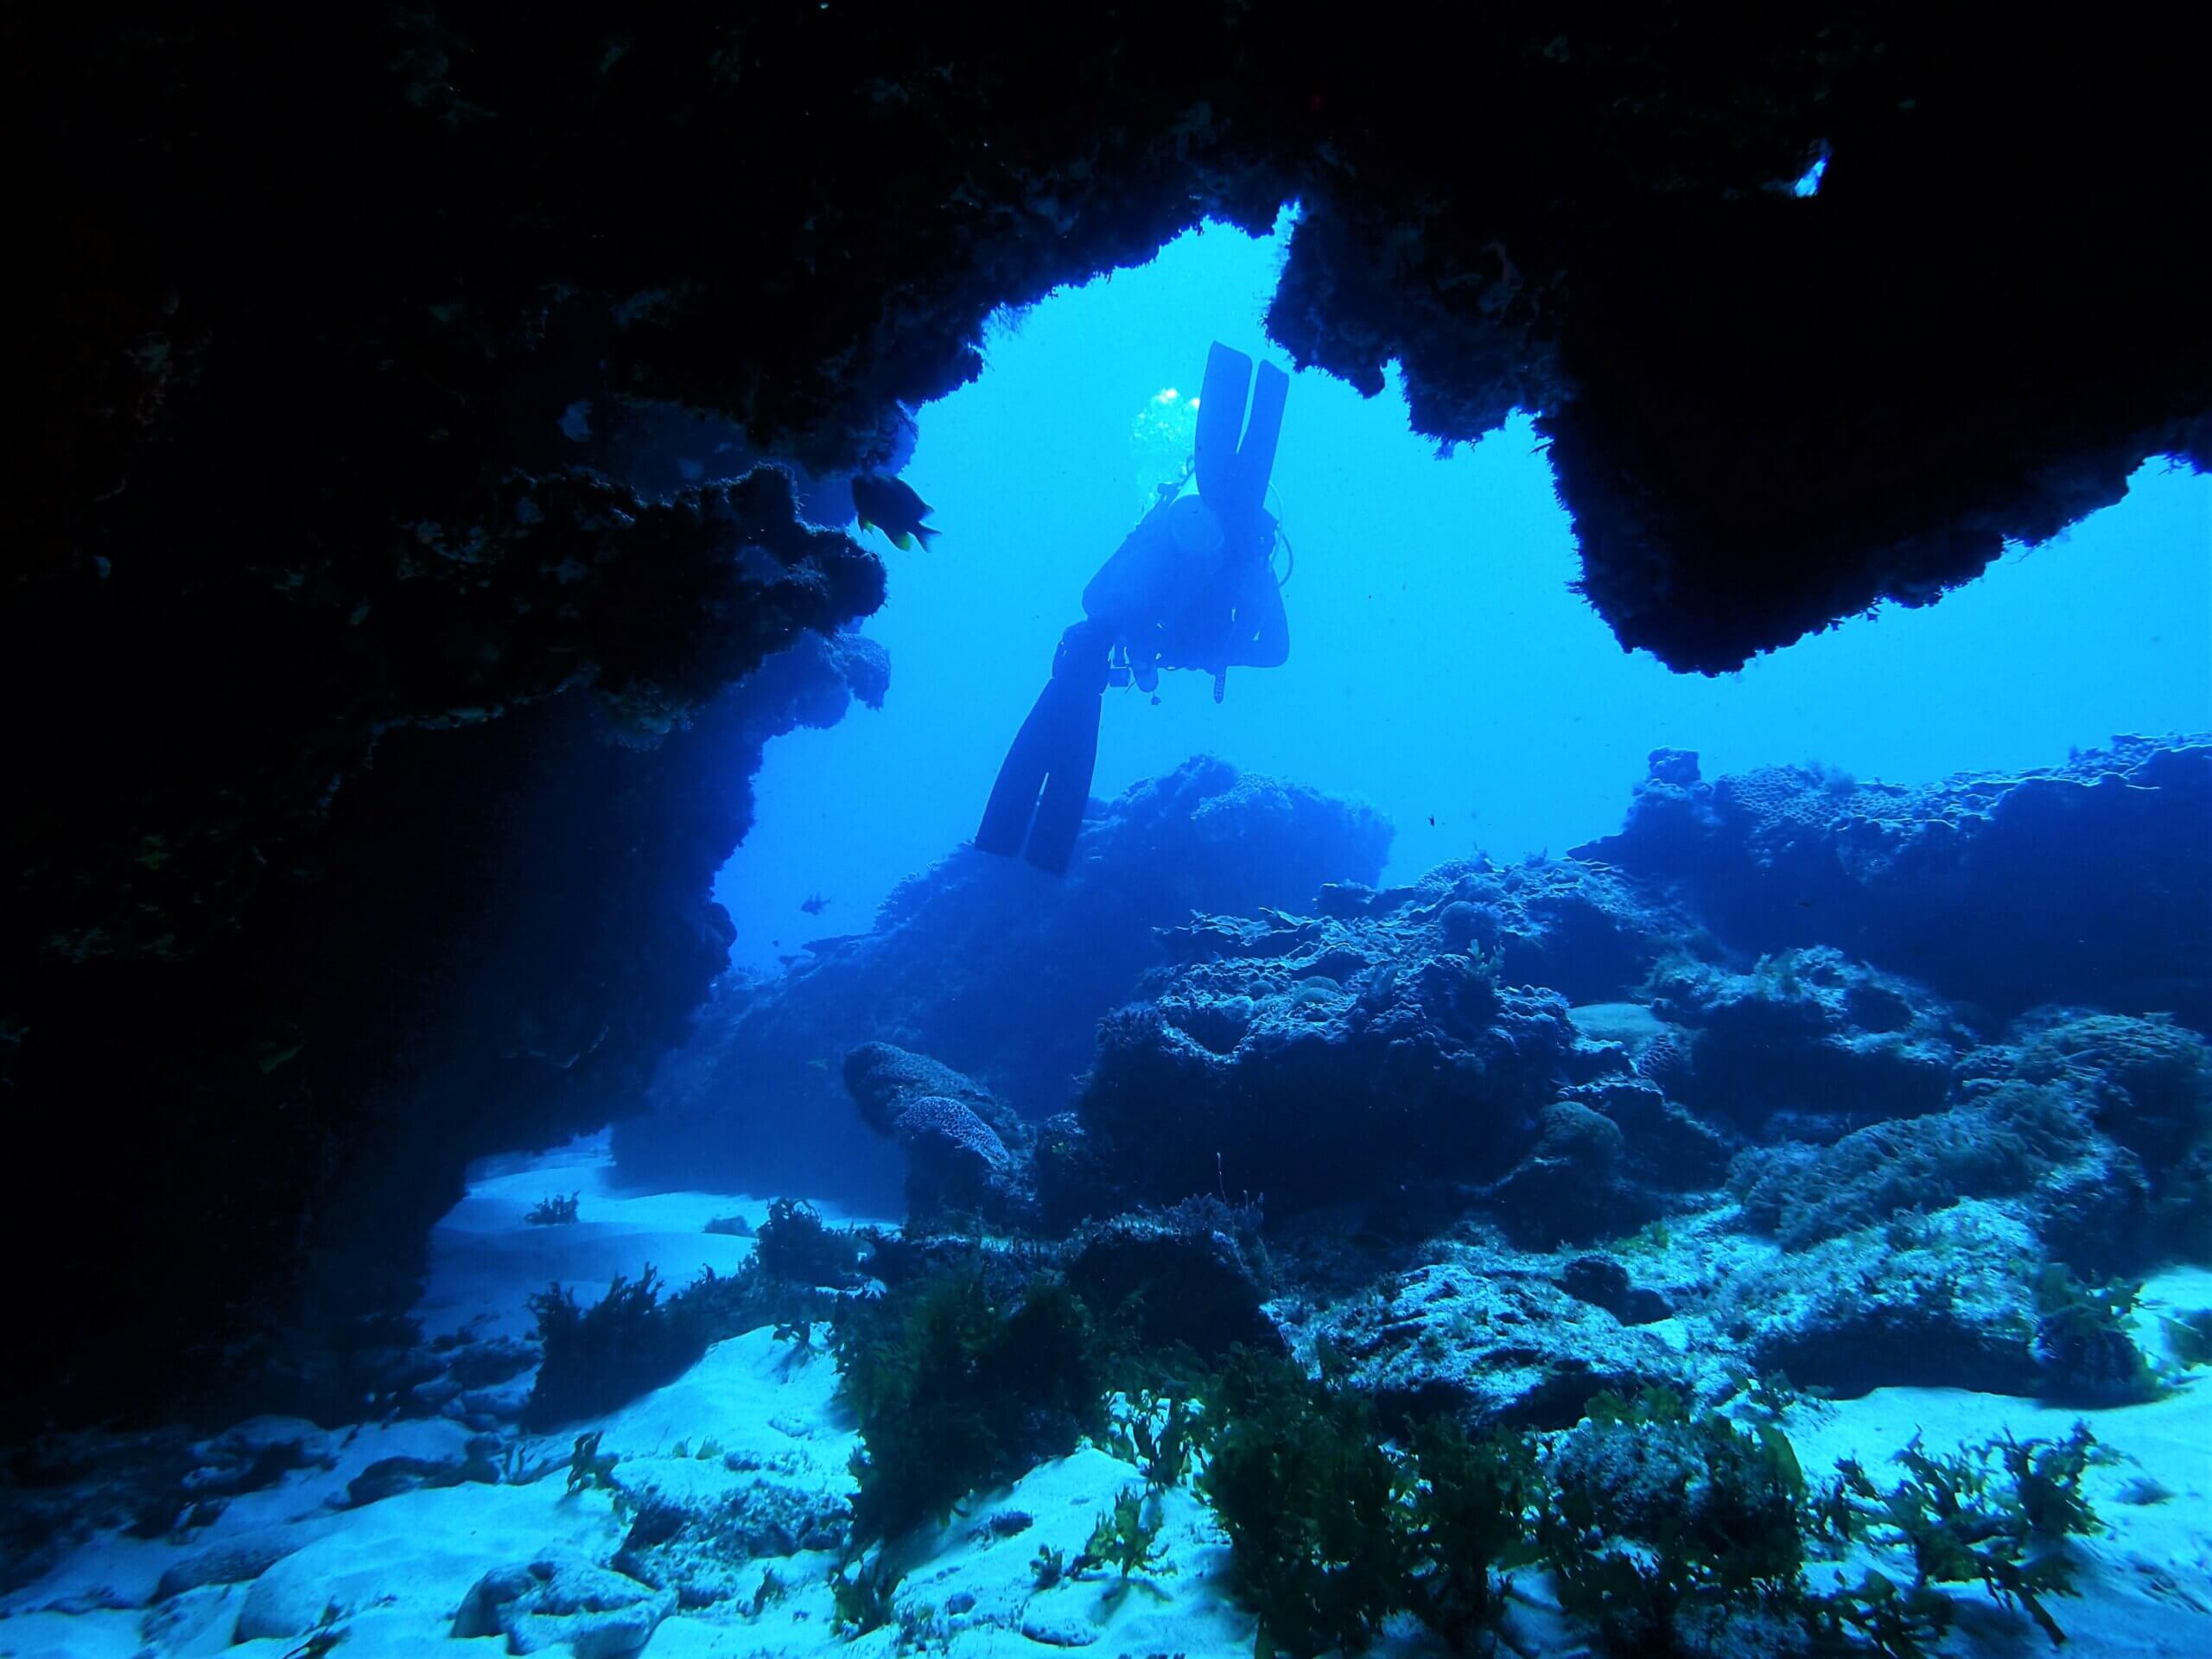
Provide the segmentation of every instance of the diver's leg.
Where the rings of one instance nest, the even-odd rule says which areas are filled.
[[[1025,855],[1033,865],[1058,875],[1067,868],[1080,828],[1094,772],[1103,694],[1110,677],[1111,625],[1088,620],[1065,631],[1055,658],[1052,681],[1039,708],[1049,699],[1053,712],[1044,788],[1030,830]]]
[[[1058,804],[1067,786],[1062,778],[1080,774],[1071,823],[1064,831],[1069,850],[1080,822],[1095,762],[1102,698],[1109,679],[1111,631],[1108,625],[1087,620],[1067,628],[1056,652],[1052,677],[1015,737],[996,780],[974,843],[981,851],[1012,856],[1029,837],[1031,861],[1046,868],[1065,869],[1068,855],[1063,851],[1057,866],[1039,859],[1033,814],[1041,824],[1047,813],[1038,803],[1040,785],[1054,815],[1046,845],[1054,844],[1062,833],[1058,815],[1067,810]]]
[[[1053,707],[1054,684],[1048,682],[1013,741],[991,791],[974,844],[980,851],[1011,857],[1021,850],[1047,770],[1052,729],[1058,717]]]
[[[1057,875],[1066,872],[1082,823],[1095,771],[1103,694],[1090,694],[1075,685],[1056,680],[1051,694],[1065,692],[1056,747],[1030,830],[1025,856],[1033,866]]]

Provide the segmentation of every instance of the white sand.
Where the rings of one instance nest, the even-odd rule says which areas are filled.
[[[468,1436],[457,1423],[437,1420],[326,1433],[276,1421],[250,1426],[261,1436],[308,1435],[334,1466],[296,1472],[270,1490],[237,1499],[186,1547],[103,1536],[0,1607],[0,1659],[169,1659],[216,1654],[277,1659],[297,1649],[298,1635],[234,1642],[240,1623],[306,1626],[330,1607],[346,1628],[336,1659],[503,1653],[502,1637],[457,1642],[448,1634],[461,1597],[483,1573],[556,1550],[606,1562],[626,1531],[609,1492],[565,1493],[563,1479],[416,1491],[346,1512],[327,1506],[372,1461],[394,1455],[452,1457]],[[849,1646],[856,1659],[884,1659],[917,1641],[959,1659],[1047,1659],[1057,1648],[1087,1648],[1103,1658],[1248,1659],[1255,1627],[1227,1592],[1227,1551],[1205,1507],[1185,1489],[1164,1496],[1163,1567],[1124,1581],[1108,1570],[1038,1590],[1031,1563],[1042,1546],[1073,1560],[1135,1469],[1090,1447],[1037,1469],[1005,1491],[973,1497],[952,1521],[896,1542],[898,1623],[847,1644],[831,1634],[830,1556],[808,1552],[747,1564],[748,1577],[772,1569],[790,1592],[754,1616],[741,1599],[678,1613],[661,1624],[645,1651],[654,1659],[811,1654]],[[2027,1401],[1943,1390],[1885,1389],[1858,1402],[1797,1408],[1786,1426],[1809,1476],[1821,1479],[1846,1455],[1890,1479],[1889,1454],[1916,1432],[1934,1452],[1999,1434],[2062,1436],[2081,1415],[2120,1460],[2091,1469],[2088,1489],[2108,1529],[2077,1546],[2082,1595],[2051,1600],[2073,1656],[2212,1655],[2212,1388],[2198,1382],[2151,1405],[2082,1414]],[[765,1216],[760,1202],[699,1193],[626,1195],[612,1186],[603,1145],[584,1144],[480,1181],[437,1229],[421,1313],[429,1331],[525,1332],[527,1295],[559,1278],[588,1302],[614,1277],[654,1265],[672,1285],[741,1265],[753,1243],[700,1230],[712,1215]],[[688,1375],[605,1419],[531,1442],[534,1453],[560,1456],[580,1428],[598,1427],[629,1486],[711,1499],[766,1481],[800,1493],[849,1493],[854,1427],[834,1400],[835,1367],[758,1332],[715,1346]],[[275,1537],[300,1547],[249,1584],[212,1585],[154,1603],[161,1574],[189,1554]],[[1981,1659],[2049,1649],[2035,1627],[1961,1586],[1962,1618],[1948,1650]],[[1507,1636],[1522,1654],[1573,1654],[1582,1642],[1552,1611],[1541,1573],[1519,1580]],[[2158,1352],[2158,1311],[2212,1306],[2212,1274],[2177,1271],[2152,1282],[2141,1321],[2145,1344]],[[579,1192],[577,1224],[533,1228],[521,1218],[541,1198]],[[1383,1659],[1433,1651],[1433,1643],[1402,1620],[1377,1644]],[[2171,1495],[2157,1503],[2128,1502],[2121,1494],[2145,1476]],[[1011,1510],[1031,1524],[1000,1537],[982,1523]]]
[[[705,1268],[726,1274],[743,1265],[753,1251],[753,1239],[703,1231],[709,1219],[738,1214],[756,1229],[768,1212],[766,1200],[692,1192],[635,1192],[619,1187],[604,1135],[580,1141],[477,1181],[432,1231],[429,1276],[415,1312],[431,1338],[480,1320],[479,1333],[527,1335],[532,1325],[526,1298],[557,1279],[587,1305],[599,1299],[617,1274],[634,1279],[650,1264],[671,1289],[683,1287]],[[523,1217],[543,1199],[574,1194],[579,1198],[579,1220],[573,1224],[528,1226]],[[828,1222],[888,1221],[849,1215],[831,1204],[817,1205]]]

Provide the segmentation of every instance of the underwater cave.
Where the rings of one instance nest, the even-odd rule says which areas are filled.
[[[2201,16],[1986,22],[1889,4],[1754,17],[1389,5],[1347,20],[1233,5],[908,10],[799,5],[366,10],[218,22],[94,11],[11,29],[35,137],[1,653],[17,709],[0,951],[0,1079],[16,1133],[0,1212],[18,1272],[0,1415],[0,1653],[417,1652],[448,1640],[599,1655],[1087,1646],[1130,1652],[1936,1652],[1961,1640],[2146,1653],[2212,1602],[2196,1368],[2212,1361],[2212,344],[2197,287],[2211,205],[2171,178],[2195,147]]]

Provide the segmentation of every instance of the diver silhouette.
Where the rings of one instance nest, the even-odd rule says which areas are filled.
[[[1199,401],[1193,462],[1198,493],[1185,496],[1173,484],[1087,585],[1081,598],[1084,619],[1063,632],[1046,685],[1009,747],[974,842],[988,854],[1016,855],[1054,874],[1065,872],[1081,823],[1095,767],[1103,693],[1109,684],[1135,684],[1149,693],[1162,669],[1200,668],[1213,676],[1215,701],[1222,700],[1230,666],[1280,666],[1289,654],[1287,615],[1272,563],[1277,523],[1263,506],[1289,383],[1282,370],[1251,359],[1217,341],[1211,348]],[[1249,426],[1244,420],[1248,386],[1252,397]]]

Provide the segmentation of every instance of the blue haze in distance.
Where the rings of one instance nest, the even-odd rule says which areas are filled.
[[[1198,752],[1376,804],[1396,825],[1391,880],[1478,849],[1503,861],[1613,830],[1654,747],[1697,749],[1707,775],[1814,759],[1863,777],[1917,783],[1952,771],[2049,765],[2116,733],[2212,728],[2212,479],[2150,462],[2121,502],[2039,549],[2013,549],[1986,577],[1920,611],[1888,607],[1719,678],[1679,676],[1620,646],[1568,585],[1578,570],[1572,535],[1540,446],[1525,418],[1445,457],[1410,430],[1396,381],[1371,401],[1318,372],[1295,375],[1274,482],[1297,563],[1286,592],[1294,648],[1284,669],[1232,671],[1223,705],[1199,675],[1165,676],[1157,707],[1138,691],[1108,694],[1094,794],[1108,797]],[[928,551],[888,549],[889,600],[864,630],[889,650],[893,680],[885,709],[772,742],[758,786],[759,821],[717,885],[740,929],[733,962],[765,971],[807,939],[865,930],[886,893],[970,836],[1004,749],[1040,685],[1085,582],[1138,518],[1172,438],[1141,442],[1140,423],[1173,423],[1162,391],[1194,390],[1214,338],[1257,355],[1286,227],[1266,238],[1215,226],[1178,239],[1150,264],[1061,293],[993,328],[981,379],[923,410],[907,479],[932,505],[942,533]]]

